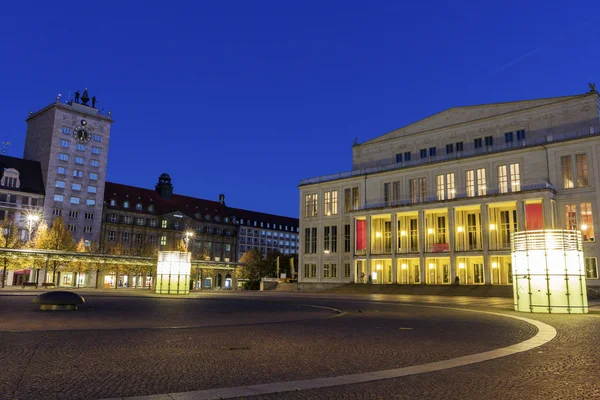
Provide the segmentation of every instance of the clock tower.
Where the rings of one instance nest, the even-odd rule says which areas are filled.
[[[40,162],[45,187],[44,218],[49,225],[57,216],[62,216],[76,242],[83,238],[87,244],[98,243],[101,231],[103,201],[111,126],[113,121],[110,115],[101,114],[95,107],[96,99],[92,96],[92,105],[88,105],[89,99],[86,88],[79,101],[79,91],[75,95],[75,100],[66,103],[57,101],[38,111],[30,114],[26,120],[27,130],[23,158]]]

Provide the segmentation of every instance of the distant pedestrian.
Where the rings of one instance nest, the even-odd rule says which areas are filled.
[[[455,285],[460,285],[460,280],[459,276],[456,276],[454,282]]]
[[[361,272],[360,278],[360,282],[363,283],[365,283],[365,273],[363,272]]]

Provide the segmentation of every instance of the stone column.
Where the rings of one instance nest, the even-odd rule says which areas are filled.
[[[454,283],[454,279],[457,275],[457,268],[455,258],[455,237],[456,233],[455,220],[455,215],[454,208],[450,207],[448,211],[448,231],[449,239],[448,243],[449,247],[450,265],[450,284]]]
[[[428,267],[426,266],[425,251],[425,247],[426,243],[425,242],[425,211],[421,209],[418,213],[418,228],[420,255],[420,265],[421,283],[422,285],[427,284],[427,280],[428,276],[426,273],[428,271]]]
[[[398,283],[398,276],[397,255],[397,245],[398,241],[397,222],[397,213],[392,213],[391,225],[392,233],[392,283]]]
[[[490,225],[488,215],[488,207],[486,204],[482,204],[480,208],[482,223],[483,254],[484,274],[484,281],[486,285],[491,285],[491,266],[489,256],[489,239]],[[498,231],[498,225],[494,228]]]

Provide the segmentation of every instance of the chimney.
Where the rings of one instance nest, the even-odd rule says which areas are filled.
[[[225,196],[224,194],[220,194],[219,197],[219,202],[223,205],[225,205]]]

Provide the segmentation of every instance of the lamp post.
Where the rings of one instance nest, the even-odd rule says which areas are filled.
[[[26,218],[28,226],[28,241],[30,241],[32,236],[34,226],[35,222],[36,224],[40,219],[39,215],[35,214],[27,214]]]
[[[191,240],[191,239],[194,235],[194,232],[190,230],[189,230],[185,232],[185,236],[186,246],[188,252],[190,251],[189,246],[190,248],[189,244]]]

